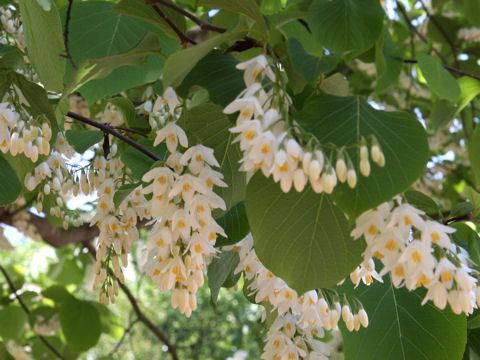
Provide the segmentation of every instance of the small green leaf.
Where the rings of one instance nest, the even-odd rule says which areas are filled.
[[[150,157],[137,149],[131,146],[129,146],[126,151],[122,153],[121,158],[122,162],[132,171],[133,176],[139,180],[142,178],[145,173],[149,171],[156,161]],[[167,155],[167,151],[166,147],[164,143],[160,144],[159,146],[153,147],[153,142],[144,138],[137,142],[144,147],[151,151],[166,161]]]
[[[322,81],[320,86],[320,90],[326,94],[337,96],[349,96],[349,86],[348,82],[343,74],[339,73],[335,73]]]
[[[24,310],[18,306],[11,305],[4,308],[0,310],[0,336],[5,339],[17,339],[21,337],[25,330],[25,326],[28,320],[28,317]]]
[[[425,78],[430,89],[442,99],[445,99],[454,102],[461,96],[461,92],[459,85],[453,76],[434,58],[424,53],[417,54],[418,60],[418,65],[422,73]]]
[[[433,215],[438,215],[440,209],[437,203],[431,198],[423,193],[413,190],[411,190],[404,193],[408,203],[414,206],[419,209],[424,211],[428,214]]]
[[[467,250],[470,258],[477,266],[477,270],[480,269],[480,238],[477,232],[465,223],[457,222],[449,225],[457,230],[452,235],[455,242],[462,247]]]
[[[288,285],[297,291],[299,295],[308,290],[324,287],[329,288],[346,277],[361,261],[361,254],[365,246],[363,241],[354,241],[350,235],[350,226],[345,215],[332,201],[326,194],[318,195],[309,187],[300,193],[293,191],[285,194],[281,191],[280,186],[261,174],[256,174],[249,182],[245,201],[248,219],[254,240],[255,250],[261,262],[272,272],[286,281]]]
[[[475,179],[477,186],[480,186],[480,126],[476,126],[476,127],[472,135],[468,144],[468,151],[470,163]]]
[[[377,45],[375,49],[377,60],[377,80],[376,91],[381,92],[387,89],[388,87],[396,82],[403,66],[403,52],[397,47],[388,30],[385,27],[382,38],[381,36],[382,41],[377,41]],[[381,69],[379,66],[379,59],[383,66]]]
[[[241,29],[236,29],[213,37],[192,47],[182,50],[174,54],[167,58],[163,71],[163,82],[165,87],[171,86],[175,87],[179,86],[195,65],[211,51],[215,47],[227,41],[239,38],[245,35],[245,31]]]
[[[308,12],[307,19],[311,29],[318,41],[331,51],[340,54],[347,51],[357,51],[366,50],[373,45],[381,33],[383,22],[384,12],[378,0],[364,0],[360,2],[353,0],[313,0]]]
[[[457,114],[467,106],[480,92],[480,81],[467,76],[458,79],[458,83],[460,87],[461,91],[461,96],[458,103]]]
[[[331,55],[327,55],[319,57],[308,54],[304,49],[299,41],[294,38],[290,38],[287,43],[291,61],[294,68],[306,81],[313,85],[315,85],[318,79],[321,74],[328,73],[335,69],[338,63],[339,59],[337,56]]]
[[[4,157],[0,155],[0,206],[6,205],[15,201],[20,194],[22,189],[22,185],[13,169]]]
[[[103,139],[104,135],[102,131],[98,130],[81,131],[79,130],[66,130],[66,138],[68,142],[77,152],[82,154],[92,146],[98,143]]]
[[[471,187],[470,186],[466,186],[464,190],[465,194],[467,198],[472,204],[474,208],[473,213],[474,218],[480,214],[480,193],[479,193]]]
[[[228,212],[221,217],[216,219],[217,223],[222,227],[227,235],[227,239],[220,235],[217,239],[215,246],[220,247],[228,245],[232,245],[240,241],[247,235],[250,230],[244,202],[243,201],[230,208]]]
[[[26,0],[20,0],[20,10],[27,48],[28,56],[38,74],[41,81],[47,89],[58,91],[63,89],[63,76],[65,71],[66,59],[61,56],[65,51],[63,37],[63,30],[59,15],[56,6],[52,6],[48,11],[41,6],[38,1]]]
[[[474,208],[473,204],[469,202],[463,202],[454,206],[449,215],[449,218],[454,218],[466,216],[468,214],[473,212]]]
[[[92,347],[97,343],[101,333],[101,326],[100,317],[97,309],[88,302],[75,299],[74,297],[68,297],[62,305],[60,312],[60,321],[64,335],[70,348],[76,352],[81,352],[87,350]]]
[[[49,287],[42,291],[42,295],[45,297],[50,299],[54,301],[55,303],[60,304],[66,301],[66,299],[70,297],[71,296],[64,286],[56,285],[54,285]]]
[[[369,286],[362,285],[354,291],[353,286],[348,279],[338,290],[358,298],[363,305],[369,317],[369,326],[358,331],[349,332],[341,322],[340,327],[344,341],[345,358],[351,360],[360,360],[387,359],[391,360],[420,359],[453,360],[462,358],[466,342],[466,319],[464,315],[454,315],[450,309],[440,310],[429,301],[423,307],[421,303],[426,291],[420,290],[410,292],[404,287],[397,289],[393,287],[388,277],[384,275],[384,283],[375,282]]]
[[[236,0],[200,0],[199,5],[209,6],[215,9],[224,9],[235,12],[243,14],[248,16],[254,20],[262,27],[265,32],[267,32],[267,26],[264,19],[263,15],[260,9],[255,0],[244,0],[240,1]]]
[[[234,279],[238,280],[240,273],[234,275],[233,273],[235,269],[239,263],[240,259],[238,253],[232,250],[230,251],[221,252],[219,256],[214,258],[208,267],[208,272],[207,274],[209,287],[211,292],[211,297],[212,301],[215,306],[217,305],[217,300],[220,289],[226,282],[231,286],[234,286],[230,284],[235,281]],[[229,280],[229,283],[226,281]]]
[[[457,108],[448,101],[446,100],[439,100],[434,103],[432,111],[430,117],[430,125],[434,131],[441,129],[445,126],[454,118]]]
[[[120,187],[115,193],[113,199],[115,207],[118,208],[124,199],[136,188],[140,185],[140,183],[136,183],[134,184],[125,184]]]

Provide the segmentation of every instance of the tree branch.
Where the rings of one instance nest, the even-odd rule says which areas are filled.
[[[128,137],[118,132],[110,125],[104,124],[78,114],[68,111],[67,116],[71,118],[82,122],[100,129],[106,133],[110,134],[118,138],[137,149],[145,154],[155,161],[165,161],[157,155]]]
[[[0,265],[0,272],[2,272],[9,286],[10,290],[14,295],[16,299],[26,314],[30,314],[30,311],[26,305],[18,294],[16,289],[7,272],[4,267]],[[42,335],[36,334],[39,338],[50,351],[58,358],[63,360],[65,359]]]
[[[473,78],[480,81],[480,76],[475,75],[456,68],[452,67],[448,65],[442,65],[445,69],[453,73]],[[405,63],[418,63],[418,60],[412,59],[403,59],[402,61]]]
[[[194,45],[198,44],[197,43],[187,35],[183,33],[171,19],[167,16],[165,12],[159,8],[156,4],[152,4],[152,6],[157,13],[161,16],[174,31],[178,36],[179,37],[182,44],[184,45],[188,43],[190,43]]]
[[[66,18],[64,34],[64,40],[66,55],[65,57],[69,60],[72,66],[72,67],[76,69],[77,67],[71,55],[69,47],[69,25],[71,18],[71,13],[73,2],[73,0],[67,0],[69,1],[67,10],[66,14]]]

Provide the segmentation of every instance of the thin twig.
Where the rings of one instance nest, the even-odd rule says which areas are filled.
[[[181,31],[173,21],[167,16],[165,12],[159,8],[156,4],[152,5],[155,10],[167,23],[174,31],[178,36],[179,37],[182,44],[190,43],[194,45],[198,44],[197,43],[187,35]]]
[[[129,325],[125,330],[123,333],[121,338],[107,356],[107,358],[112,358],[113,354],[115,354],[116,353],[128,334],[129,334],[134,325],[138,322],[139,322],[139,319],[138,318],[129,324]]]
[[[82,122],[95,127],[118,138],[142,152],[148,156],[152,159],[156,161],[163,161],[165,160],[133,140],[120,133],[115,130],[112,126],[97,122],[91,119],[75,113],[68,111],[67,116],[71,118]]]
[[[25,312],[26,314],[30,314],[30,311],[26,305],[18,294],[16,289],[7,272],[4,267],[0,265],[0,270],[3,274],[5,278],[6,279],[11,291],[22,308]],[[65,359],[42,335],[36,334],[46,347],[60,359]]]
[[[420,33],[416,27],[412,24],[410,19],[405,9],[402,4],[400,4],[397,0],[396,2],[397,6],[405,19],[409,28],[411,28],[420,39],[427,44],[429,44],[428,38],[427,40],[424,35]],[[432,51],[441,59],[444,64],[447,64],[447,61],[445,57],[442,53],[432,46]]]
[[[166,6],[183,15],[191,20],[195,23],[200,26],[201,29],[220,33],[224,33],[227,29],[222,27],[218,27],[204,21],[180,7],[174,4],[167,1],[161,0],[147,0],[149,4],[158,3]]]
[[[116,278],[120,287],[127,297],[137,316],[137,319],[150,329],[155,336],[167,346],[168,350],[171,355],[173,360],[179,360],[175,347],[170,343],[168,339],[150,320],[142,311],[139,306],[136,299],[131,292],[127,286],[118,280],[112,271],[109,268],[109,273],[112,277]],[[91,243],[87,241],[83,243],[93,257],[96,258],[96,252]]]
[[[453,73],[473,78],[477,80],[480,80],[480,76],[475,75],[456,68],[443,64],[445,65],[442,65],[445,69]],[[402,61],[405,63],[418,63],[418,60],[412,59],[403,59]]]
[[[77,67],[71,55],[69,47],[69,25],[71,17],[71,13],[73,2],[73,0],[68,0],[69,2],[66,15],[65,29],[64,32],[64,39],[66,55],[65,57],[69,60],[72,66],[72,67],[76,69]]]
[[[136,134],[146,138],[148,138],[148,135],[145,134],[140,131],[133,129],[120,126],[112,126],[113,129],[119,130]]]

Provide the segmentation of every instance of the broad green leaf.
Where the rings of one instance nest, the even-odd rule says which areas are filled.
[[[409,190],[404,194],[407,201],[410,204],[421,210],[425,211],[427,214],[434,215],[438,215],[440,209],[437,203],[433,199],[421,192],[413,190]]]
[[[199,5],[209,6],[215,9],[223,9],[243,14],[248,16],[254,20],[262,27],[265,32],[267,32],[267,26],[264,19],[263,15],[260,9],[255,0],[244,0],[240,1],[236,0],[200,0]]]
[[[61,56],[65,51],[63,37],[63,30],[59,15],[55,6],[52,6],[47,12],[37,1],[25,0],[19,0],[20,6],[21,18],[25,35],[28,56],[38,74],[41,81],[47,89],[58,91],[64,87],[62,81],[65,70],[66,59]]]
[[[417,54],[418,60],[418,65],[422,73],[425,78],[430,89],[442,99],[445,99],[454,102],[460,97],[461,93],[460,87],[454,77],[433,57],[424,53]]]
[[[232,126],[227,116],[223,112],[223,108],[218,105],[207,103],[195,107],[190,109],[184,113],[180,121],[188,136],[190,145],[197,143],[213,148],[215,156],[220,165],[219,171],[224,175],[224,182],[228,184],[227,188],[222,187],[215,189],[216,193],[222,197],[225,201],[227,210],[244,199],[246,184],[245,174],[239,171],[239,161],[241,158],[241,153],[237,144],[231,144],[235,136],[228,130]],[[223,212],[217,211],[214,217],[219,217]]]
[[[431,301],[422,306],[421,303],[426,291],[418,290],[410,293],[406,288],[395,289],[386,275],[383,283],[375,282],[369,286],[362,285],[354,290],[350,280],[338,289],[358,298],[363,305],[369,317],[369,326],[358,331],[348,332],[342,322],[340,328],[343,334],[345,358],[351,360],[392,360],[429,359],[444,360],[461,359],[466,343],[466,319],[464,315],[454,315],[450,309],[440,310],[433,305]]]
[[[210,288],[211,296],[212,301],[215,306],[217,305],[217,300],[220,289],[229,279],[230,281],[229,287],[234,285],[231,285],[232,279],[238,280],[240,273],[234,275],[233,273],[235,269],[239,263],[240,259],[238,253],[235,251],[231,250],[222,252],[216,257],[212,261],[208,267],[208,273],[207,273],[209,288]]]
[[[1,56],[0,61],[0,68],[9,68],[14,70],[15,71],[25,68],[24,53],[21,52],[18,48],[9,46],[9,51],[2,55],[0,55]]]
[[[73,297],[68,297],[62,305],[60,312],[60,321],[63,333],[68,344],[71,349],[76,352],[81,352],[87,350],[92,347],[97,343],[101,333],[101,325],[99,313],[96,308],[86,301],[78,300]]]
[[[77,130],[67,130],[65,134],[67,140],[70,145],[79,153],[83,153],[92,146],[98,143],[103,139],[104,135],[102,131],[98,130],[91,130],[87,131]]]
[[[382,42],[377,41],[376,51],[377,61],[377,80],[376,91],[381,92],[388,88],[391,85],[396,82],[403,66],[403,52],[397,47],[388,30],[384,28],[383,36],[381,36]],[[382,64],[383,62],[383,67],[379,68],[379,57]]]
[[[48,273],[49,277],[55,280],[57,284],[67,285],[72,284],[79,285],[83,283],[84,277],[84,269],[79,266],[79,265],[74,257],[61,257],[59,262],[49,267],[49,271]]]
[[[227,239],[220,235],[217,239],[215,246],[220,247],[228,245],[232,245],[238,242],[244,238],[248,233],[250,229],[246,213],[245,205],[243,201],[230,208],[228,212],[221,217],[216,219],[217,223],[222,227],[227,235]]]
[[[480,92],[480,81],[469,77],[463,77],[457,80],[461,90],[461,95],[457,109],[457,113],[464,109]]]
[[[313,85],[315,85],[318,79],[321,74],[328,73],[335,69],[339,60],[337,56],[331,55],[327,55],[319,57],[308,54],[297,39],[291,38],[287,41],[291,62],[294,68],[306,81]]]
[[[121,158],[122,162],[132,171],[133,176],[139,180],[142,178],[145,173],[149,171],[156,161],[147,155],[135,148],[131,146],[129,146],[126,151],[122,153]],[[153,148],[153,142],[144,138],[137,142],[144,147],[151,151],[166,161],[168,155],[166,147],[164,143],[161,144]]]
[[[162,53],[165,57],[179,49],[178,41],[169,37],[158,28],[144,21],[126,15],[114,13],[110,11],[114,5],[112,2],[102,1],[90,1],[86,2],[73,2],[72,15],[69,27],[69,46],[71,50],[71,54],[78,66],[85,60],[90,60],[128,53],[138,45],[149,31],[158,35]],[[138,66],[122,66],[115,69],[105,78],[93,80],[78,90],[91,105],[99,99],[117,94],[126,89],[152,82],[157,80],[161,74],[164,62],[163,58],[157,55],[148,55],[145,62]],[[74,69],[67,63],[67,79]],[[66,7],[63,7],[60,12],[65,23]]]
[[[324,48],[311,33],[307,30],[306,26],[298,21],[291,21],[285,24],[284,24],[279,27],[280,32],[284,35],[286,39],[294,38],[300,42],[303,48],[308,54],[320,57],[324,55]]]
[[[361,213],[391,199],[395,195],[407,189],[424,171],[429,154],[426,132],[418,120],[412,115],[402,112],[390,112],[375,110],[366,101],[356,97],[337,97],[324,95],[315,97],[307,101],[302,110],[295,114],[295,118],[304,129],[312,133],[323,143],[332,143],[339,147],[352,145],[359,142],[362,136],[367,137],[373,134],[378,140],[386,159],[385,167],[381,168],[372,162],[370,177],[365,177],[358,171],[359,157],[359,150],[357,146],[347,151],[357,171],[358,177],[357,186],[352,190],[345,184],[338,184],[333,193],[332,197],[340,208],[349,214],[351,220],[355,219]],[[329,152],[325,150],[329,157]]]
[[[446,100],[439,100],[434,103],[430,116],[430,123],[433,130],[437,130],[442,128],[448,124],[454,117],[456,112],[457,112],[457,108],[448,101]]]
[[[474,174],[477,186],[480,185],[480,126],[476,126],[475,130],[472,135],[468,144],[468,150],[470,162],[471,167]]]
[[[122,113],[124,119],[127,125],[134,124],[135,122],[136,115],[136,111],[135,107],[133,103],[129,98],[123,97],[115,97],[111,98],[106,100],[106,101],[116,106],[118,110]]]
[[[153,8],[152,6],[143,1],[133,0],[121,0],[111,11],[115,13],[121,14],[137,18],[148,22],[158,27],[170,37],[178,41],[178,36],[172,28]],[[185,32],[186,26],[185,17],[177,12],[176,12],[165,6],[158,5],[162,10],[177,26],[182,32]]]
[[[254,240],[255,250],[262,263],[272,272],[286,281],[288,285],[297,291],[299,295],[308,290],[332,286],[347,276],[361,261],[361,254],[364,249],[364,242],[354,240],[350,235],[350,226],[345,215],[332,201],[326,194],[318,195],[309,187],[300,193],[292,191],[286,194],[282,192],[278,184],[258,173],[249,182],[245,201],[248,219]]]
[[[19,180],[14,170],[3,156],[0,156],[0,206],[6,205],[15,201],[20,194],[22,189],[22,185]]]
[[[19,339],[24,332],[24,328],[28,320],[28,317],[24,310],[20,307],[15,305],[10,305],[0,310],[0,336],[5,339]]]
[[[244,85],[242,72],[234,68],[238,62],[233,56],[224,54],[218,50],[213,50],[199,62],[185,78],[177,89],[177,93],[182,97],[186,97],[191,87],[195,85],[199,85],[208,90],[211,100],[215,103],[225,106],[235,99],[238,94],[244,89]]]
[[[123,185],[115,192],[113,200],[115,207],[118,208],[124,199],[136,188],[140,185],[140,183],[136,183],[134,184],[125,184]]]
[[[54,301],[55,303],[60,304],[64,302],[71,296],[64,286],[56,285],[54,285],[49,287],[42,291],[42,295],[45,297],[50,299]]]
[[[97,59],[87,59],[80,63],[78,67],[71,76],[65,90],[65,94],[70,94],[93,80],[106,78],[109,75],[116,69],[128,65],[143,65],[149,55],[161,55],[160,50],[160,45],[158,39],[154,33],[148,33],[142,41],[137,46],[127,53],[109,56]]]
[[[384,12],[378,0],[364,0],[360,2],[353,0],[314,0],[308,11],[307,19],[313,33],[322,44],[331,51],[338,54],[348,51],[357,51],[366,50],[373,45],[381,33],[383,22]]]
[[[175,87],[179,86],[195,65],[211,51],[215,47],[227,41],[239,38],[245,35],[245,31],[241,29],[236,29],[213,37],[192,47],[179,51],[167,58],[163,72],[163,82],[165,87],[171,86]]]

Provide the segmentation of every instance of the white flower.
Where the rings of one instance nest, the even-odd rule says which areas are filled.
[[[244,80],[247,87],[256,82],[261,82],[263,72],[273,81],[275,80],[275,76],[273,72],[268,65],[268,61],[264,55],[259,55],[247,61],[239,63],[236,66],[237,69],[244,70]]]
[[[169,122],[166,126],[156,132],[156,137],[154,142],[154,146],[156,146],[165,140],[168,150],[172,153],[176,151],[179,142],[184,148],[188,147],[188,140],[184,130],[173,122]]]

